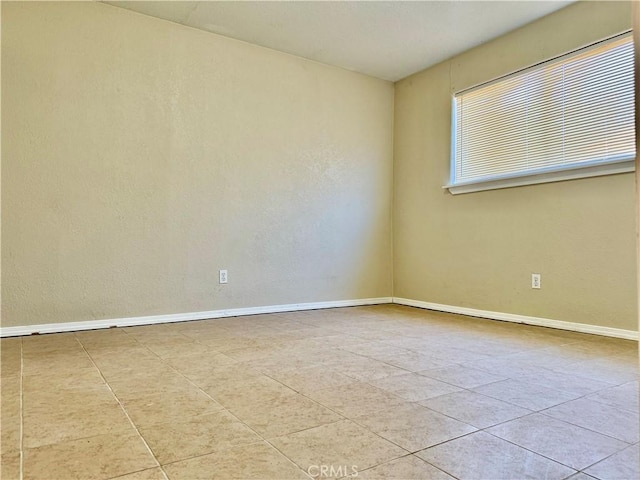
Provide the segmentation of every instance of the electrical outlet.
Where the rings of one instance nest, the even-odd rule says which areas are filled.
[[[219,270],[219,283],[222,284],[227,284],[228,282],[228,274],[227,270]]]
[[[536,273],[532,273],[531,278],[531,288],[534,289],[540,289],[541,287],[541,274]]]

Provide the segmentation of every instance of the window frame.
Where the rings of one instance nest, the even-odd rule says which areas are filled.
[[[554,62],[560,62],[564,60],[626,37],[632,38],[632,30],[628,30],[596,42],[592,43],[563,54],[493,79],[452,93],[451,143],[450,172],[449,183],[443,186],[455,195],[459,194],[561,181],[624,173],[634,172],[638,146],[636,145],[635,154],[614,159],[584,161],[578,164],[570,165],[554,165],[542,168],[499,175],[489,175],[472,180],[455,182],[455,177],[457,166],[457,99],[461,94],[479,89],[514,77],[547,65]],[[631,75],[635,73],[631,68]]]

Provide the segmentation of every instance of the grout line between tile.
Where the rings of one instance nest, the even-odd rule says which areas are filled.
[[[569,468],[575,471],[570,476],[582,470],[570,466],[557,460],[551,458],[538,452],[532,450],[526,447],[513,442],[507,439],[498,436],[492,433],[485,430],[481,430],[485,433],[494,437],[498,439],[506,442],[517,447],[525,450],[533,454],[544,458],[551,461]],[[587,466],[583,468],[587,468],[592,465]]]
[[[209,398],[217,403],[218,403],[214,398],[205,391],[198,385],[194,383],[191,379],[187,377],[178,370],[172,366],[167,363],[164,358],[163,358],[154,351],[144,343],[142,342],[134,335],[129,334],[125,329],[122,329],[123,333],[134,339],[139,345],[143,346],[146,350],[150,351],[153,355],[159,359],[161,363],[168,366],[173,370],[177,372],[180,376],[186,379],[188,383],[192,385],[207,396]],[[269,374],[261,371],[260,373],[265,376],[281,384],[295,392],[300,395],[308,399],[337,414],[340,418],[345,418],[349,421],[363,428],[386,441],[390,443],[395,444],[395,443],[384,437],[373,432],[366,427],[359,424],[350,418],[348,418],[336,411],[329,407],[318,402],[312,398],[308,396],[302,392],[299,392],[282,382],[273,377]],[[483,428],[478,428],[476,431],[450,439],[446,441],[435,444],[427,448],[431,448],[434,446],[449,442],[478,432],[478,431],[482,431],[491,435],[501,440],[514,445],[518,447],[528,451],[537,456],[545,458],[549,458],[541,454],[528,449],[524,447],[492,434],[485,431],[498,425],[512,421],[515,419],[511,419],[500,423]],[[223,411],[227,412],[230,415],[247,428],[256,434],[261,440],[269,445],[277,451],[281,453],[291,463],[302,470],[304,472],[302,468],[294,462],[286,455],[275,447],[271,442],[262,435],[257,432],[238,417],[234,414],[227,408],[221,405]],[[84,346],[83,344],[82,347],[87,355],[89,355],[95,367],[97,368],[106,384],[107,384],[114,395],[125,412],[129,420],[136,430],[140,436],[158,464],[163,472],[166,479],[166,474],[162,468],[162,466],[151,450],[133,422],[124,408],[122,404],[115,394],[106,380],[100,369],[97,366]],[[498,398],[488,396],[469,388],[463,388],[456,385],[456,387],[460,388],[465,391],[471,391],[477,394],[490,398],[514,405],[514,404],[505,400]],[[304,321],[306,317],[300,320],[297,320],[300,324],[305,325],[317,326],[317,322]],[[583,398],[595,392],[590,392],[579,397],[570,399],[557,405],[561,405],[573,401],[577,400],[579,398]],[[547,409],[541,409],[539,410],[531,411],[528,415],[539,413],[544,414],[543,411]],[[593,464],[599,463],[609,457],[619,453],[619,451],[613,453],[607,457],[597,461]],[[348,332],[344,333],[337,329],[337,334],[342,335],[350,335]],[[603,387],[602,391],[616,386],[620,386],[618,384],[607,387]],[[402,458],[416,452],[407,452],[409,453],[396,458]],[[519,379],[514,377],[510,376],[506,379],[518,380]],[[312,429],[317,427],[311,427],[300,430],[301,431]],[[509,355],[496,355],[495,358],[503,357]],[[199,455],[192,457],[188,458],[194,458],[206,455],[208,454],[202,454],[204,455]],[[556,463],[561,464],[562,463],[552,459],[548,459]],[[383,363],[387,363],[382,360],[374,359]],[[454,417],[450,417],[458,421],[462,421]],[[380,464],[366,468],[374,468]],[[365,355],[361,355],[367,358],[372,358]],[[418,402],[406,402],[411,403],[419,404]],[[292,433],[298,433],[296,432],[292,432],[287,434],[288,436]],[[371,385],[369,382],[361,382],[364,383]],[[576,340],[569,343],[574,343],[578,341]],[[624,381],[623,383],[629,383],[629,381]],[[565,391],[558,389],[553,389],[559,391]],[[372,342],[376,340],[366,340]],[[416,350],[407,349],[414,352]],[[399,447],[406,451],[408,451],[402,447]],[[583,470],[590,467],[589,466],[582,469]],[[574,468],[569,466],[573,470],[577,470]],[[450,415],[442,414],[448,417]],[[333,422],[329,422],[328,424],[335,423]],[[212,351],[216,349],[212,347]],[[535,348],[529,350],[536,350]],[[522,406],[516,405],[521,408]],[[411,372],[408,369],[407,372]],[[495,383],[494,381],[489,383]],[[22,445],[20,450],[22,451]],[[391,462],[396,459],[392,459]],[[175,463],[174,461],[169,463]],[[187,337],[192,338],[187,335]],[[242,361],[238,363],[243,363]],[[416,371],[412,373],[417,373]],[[443,383],[448,383],[447,381]],[[522,418],[521,416],[517,418]],[[326,425],[325,423],[321,425]],[[577,426],[583,428],[585,427]],[[426,449],[421,449],[421,451]],[[181,461],[180,459],[176,461]],[[621,449],[620,451],[625,450]],[[571,374],[575,376],[577,375]],[[555,407],[556,405],[552,405]],[[423,406],[425,408],[430,409]],[[596,432],[602,434],[600,432]],[[22,458],[22,452],[21,456]]]
[[[345,419],[353,423],[375,435],[386,441],[391,443],[410,453],[407,454],[414,454],[420,451],[424,450],[452,441],[459,439],[463,437],[471,435],[480,431],[487,433],[486,430],[494,427],[501,424],[507,423],[516,419],[510,419],[488,427],[483,428],[479,428],[469,424],[471,427],[476,428],[476,430],[463,435],[452,438],[447,440],[416,451],[415,452],[409,451],[405,448],[389,439],[382,436],[366,427],[366,426],[359,423],[351,418],[345,417]],[[471,389],[461,387],[457,387],[465,391],[471,391],[478,394],[494,400],[498,400],[521,408],[525,408],[518,405],[512,403],[505,400],[499,399],[482,394]],[[526,450],[532,453],[532,454],[541,456],[557,463],[564,465],[560,462],[544,456],[537,452],[528,449],[522,446],[501,438],[502,437],[496,437],[501,439]],[[560,405],[576,400],[579,398],[582,398],[590,394],[586,394],[580,397],[568,400],[559,404]],[[523,417],[530,415],[537,414],[543,412],[536,410],[531,410],[527,415],[523,415]],[[465,423],[458,419],[442,413],[436,411],[436,412],[460,422]],[[322,404],[318,404],[342,416],[340,413],[335,411],[329,407]],[[274,380],[286,386],[285,384],[265,373],[265,375]],[[315,401],[314,399],[309,397],[305,394],[301,392],[297,392],[300,394],[311,400]],[[419,402],[408,402],[406,403],[411,403],[422,406],[424,408],[430,409],[419,404]],[[372,385],[368,382],[361,382],[372,386],[375,387],[375,385]],[[625,449],[623,449],[613,453],[612,455],[614,455]],[[565,465],[567,467],[577,471],[575,468],[568,466],[570,465]],[[373,468],[379,465],[375,465],[369,468]],[[510,377],[506,380],[513,379],[513,378]],[[445,472],[450,475],[452,475],[448,472]],[[394,392],[388,392],[392,394]],[[492,436],[496,436],[493,433]],[[597,463],[603,460],[599,460]],[[498,383],[496,382],[490,382],[493,383]],[[521,416],[517,418],[522,418]],[[313,426],[309,428],[314,428]],[[598,431],[594,433],[599,433]],[[560,391],[562,390],[557,390]],[[579,427],[582,428],[584,427]],[[585,429],[588,430],[590,429]],[[615,437],[610,437],[613,438]],[[400,458],[402,457],[397,457]],[[587,468],[589,467],[584,467]]]
[[[267,439],[249,425],[244,422],[226,407],[218,402],[199,386],[181,372],[167,362],[154,351],[141,342],[134,336],[129,335],[126,331],[123,330],[124,333],[134,339],[139,344],[150,352],[162,362],[173,370],[210,399],[221,406],[223,411],[224,411],[230,415],[243,425],[254,433],[264,442],[277,451],[292,464],[306,475],[309,476],[302,468],[281,452]],[[187,459],[182,459],[167,463],[167,465],[181,461],[204,456],[210,454],[210,452],[204,454],[192,456]],[[166,478],[168,480],[166,473],[155,456],[154,454],[154,459],[156,459]],[[145,445],[150,449],[145,440]],[[133,421],[130,418],[130,420],[133,425]],[[138,430],[139,435],[142,436]],[[105,378],[105,382],[108,383]],[[134,428],[136,428],[134,423]]]
[[[550,407],[542,411],[534,412],[543,415],[554,420],[562,422],[591,432],[600,435],[605,436],[618,441],[625,443],[629,446],[633,445],[638,442],[629,442],[625,440],[618,438],[606,433],[601,432],[585,426],[577,424],[567,420],[558,418],[551,415],[546,414],[545,411],[555,407]]]
[[[299,394],[319,405],[324,408],[325,408],[342,417],[342,421],[346,420],[366,430],[377,437],[398,447],[405,451],[409,455],[413,453],[395,442],[382,436],[376,432],[371,430],[367,427],[355,421],[354,419],[347,417],[334,409],[319,402],[302,392],[296,392]],[[290,388],[285,384],[267,374],[264,374],[279,383]],[[301,431],[309,430],[316,427],[310,427]],[[371,386],[368,382],[360,382]],[[372,468],[380,464],[376,464],[368,468]],[[404,457],[404,456],[394,458],[393,460]],[[400,396],[399,399],[404,400]],[[338,422],[330,422],[334,424]],[[373,386],[374,388],[379,388],[374,386]],[[398,396],[396,395],[392,393],[392,395]],[[411,401],[406,403],[412,403]],[[297,431],[292,433],[298,433]],[[274,448],[278,448],[274,446]]]
[[[288,388],[294,391],[298,394],[317,404],[318,405],[331,411],[340,417],[342,417],[342,419],[335,422],[330,422],[326,424],[319,425],[302,429],[296,432],[291,432],[286,435],[297,433],[333,423],[346,420],[366,430],[375,436],[379,437],[384,441],[388,442],[404,450],[408,454],[395,458],[390,461],[403,457],[412,453],[405,448],[371,430],[365,426],[362,425],[350,418],[328,406],[321,403],[304,393],[296,390],[270,375],[270,374],[262,372],[262,374]],[[354,384],[359,382],[364,384],[371,385],[367,382],[361,382],[353,377]],[[288,458],[287,455],[269,442],[271,445],[283,455]],[[374,468],[380,464],[376,464],[368,468]],[[398,396],[392,393],[390,393],[393,395]],[[397,398],[404,400],[400,397]]]
[[[90,358],[91,362],[98,371],[101,377],[118,403],[121,409],[136,432],[155,461],[157,465],[160,469],[165,479],[165,480],[169,480],[167,475],[162,466],[158,460],[156,456],[140,432],[138,428],[131,418],[129,414],[124,407],[121,400],[115,393],[94,360],[90,353],[86,349],[83,343],[76,337],[75,337],[81,346],[86,355]]]
[[[145,468],[132,472],[128,472],[121,475],[119,475],[115,477],[110,477],[102,480],[116,480],[121,479],[130,475],[142,472],[153,469],[157,468],[159,467],[148,467],[150,468]],[[166,479],[166,475],[164,480],[169,480],[167,479]]]
[[[423,462],[450,476],[455,479],[459,480],[459,477],[457,477],[439,467],[438,467],[423,459],[415,455],[414,453],[409,453],[400,457],[395,458],[373,466],[358,471],[358,474],[371,470],[380,466],[386,465],[397,460],[409,457],[414,457]],[[341,477],[344,478],[350,478],[348,477]]]

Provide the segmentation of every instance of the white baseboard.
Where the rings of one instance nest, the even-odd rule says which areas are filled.
[[[444,312],[497,320],[547,327],[578,332],[632,340],[639,340],[639,335],[637,331],[627,330],[601,326],[562,321],[544,318],[490,311],[447,305],[395,297],[393,297],[393,303],[403,305]]]
[[[263,314],[344,307],[384,304],[392,303],[426,309],[477,317],[560,329],[632,340],[639,340],[639,334],[635,331],[535,317],[440,304],[397,297],[381,297],[374,298],[278,305],[183,313],[98,320],[42,324],[36,325],[8,327],[0,327],[0,337],[5,337],[64,332],[157,324]]]
[[[97,320],[44,324],[24,326],[0,327],[0,337],[22,336],[37,333],[41,334],[100,329],[115,327],[122,327],[148,325],[198,320],[213,319],[240,316],[309,310],[382,304],[392,303],[392,297],[372,298],[334,301],[251,307],[184,313]]]

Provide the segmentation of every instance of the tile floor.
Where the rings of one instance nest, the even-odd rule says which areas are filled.
[[[637,342],[458,316],[398,306],[388,305],[277,314],[5,339],[1,342],[2,438],[2,479],[75,479],[278,479],[356,477],[367,479],[573,479],[630,480],[640,478],[639,455]]]

